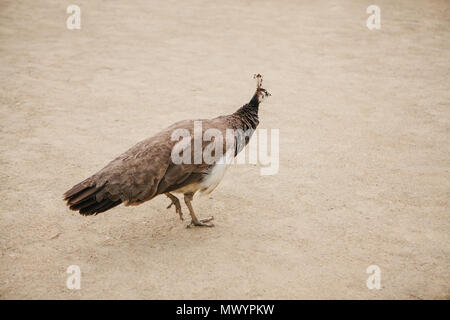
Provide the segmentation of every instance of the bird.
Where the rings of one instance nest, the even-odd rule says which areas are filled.
[[[63,194],[63,198],[70,210],[76,211],[85,216],[96,215],[122,204],[126,206],[136,206],[163,194],[169,198],[171,202],[167,208],[175,207],[175,212],[184,220],[180,200],[175,194],[183,195],[191,220],[187,227],[196,226],[213,227],[213,216],[203,219],[197,218],[192,205],[193,197],[196,192],[209,194],[215,189],[222,179],[230,162],[248,143],[259,122],[258,114],[260,103],[271,94],[262,87],[262,75],[256,73],[253,77],[256,81],[256,91],[248,102],[231,114],[209,119],[185,120],[177,122],[149,138],[139,142],[107,164],[104,168],[71,188]],[[179,136],[174,138],[174,133],[183,134],[181,140]],[[207,132],[216,133],[205,138]],[[201,127],[196,132],[196,125]],[[228,137],[223,139],[220,135]]]

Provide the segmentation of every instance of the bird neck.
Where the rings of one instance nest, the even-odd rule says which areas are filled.
[[[259,103],[257,94],[255,93],[250,102],[246,104],[237,110],[233,115],[239,119],[239,124],[238,122],[237,126],[240,130],[242,128],[245,132],[249,129],[256,129],[259,123],[258,113],[259,107]]]

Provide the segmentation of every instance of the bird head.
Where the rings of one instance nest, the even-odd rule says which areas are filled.
[[[267,89],[262,88],[262,82],[263,78],[261,74],[254,74],[253,78],[256,79],[257,83],[257,86],[255,96],[257,97],[258,101],[258,103],[260,103],[267,97],[272,95],[266,90]]]

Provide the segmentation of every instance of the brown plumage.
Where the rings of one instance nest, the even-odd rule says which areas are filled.
[[[263,77],[259,74],[254,76],[257,80],[257,89],[251,100],[233,114],[212,119],[187,120],[178,122],[150,138],[140,142],[112,161],[101,170],[64,193],[64,199],[71,210],[79,211],[81,215],[94,215],[108,210],[122,203],[127,206],[140,204],[151,199],[160,194],[166,194],[172,201],[168,208],[174,205],[177,213],[182,217],[180,200],[171,193],[182,193],[192,219],[191,225],[206,226],[213,226],[207,222],[213,218],[201,220],[196,218],[191,203],[193,195],[198,191],[211,193],[223,176],[226,166],[218,163],[218,158],[211,163],[202,159],[200,163],[194,163],[194,126],[196,121],[200,121],[202,128],[202,134],[209,129],[215,129],[225,138],[201,142],[201,150],[205,151],[208,145],[222,151],[224,156],[228,151],[234,157],[245,147],[258,123],[258,108],[261,101],[270,94],[261,87]],[[175,164],[171,156],[172,150],[179,140],[172,139],[172,133],[177,130],[183,130],[190,133],[192,150],[182,147],[183,152],[190,152],[191,163]],[[233,145],[228,145],[225,140],[227,129],[250,131],[249,136],[237,135],[233,136]]]

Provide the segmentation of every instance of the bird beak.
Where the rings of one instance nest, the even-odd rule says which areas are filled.
[[[261,88],[260,89],[261,92],[262,90],[264,97],[268,97],[272,95],[266,90],[267,89]]]

